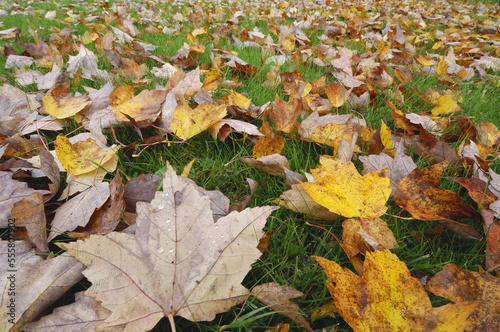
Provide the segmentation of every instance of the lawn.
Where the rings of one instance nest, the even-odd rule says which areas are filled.
[[[422,330],[458,324],[457,330],[499,330],[500,202],[500,5],[492,1],[335,1],[75,1],[4,1],[0,3],[0,167],[6,193],[1,193],[2,285],[13,290],[2,294],[0,327],[6,330],[77,329],[77,323],[91,331],[100,324],[112,330],[243,331],[331,331],[411,329]],[[164,216],[176,226],[173,243],[166,227],[154,230],[155,220]],[[218,255],[207,244],[213,234],[217,239]],[[249,223],[235,236],[235,224]],[[267,283],[271,300],[260,287]],[[443,282],[443,269],[452,275]],[[470,283],[460,289],[459,278]],[[455,284],[456,295],[445,290]],[[185,238],[176,232],[185,228]]]

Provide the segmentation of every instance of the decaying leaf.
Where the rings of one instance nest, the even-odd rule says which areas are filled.
[[[271,307],[271,309],[289,317],[306,330],[312,332],[312,328],[305,318],[300,313],[300,309],[294,302],[290,301],[290,298],[300,297],[304,295],[303,293],[291,287],[285,285],[281,285],[275,282],[268,283],[256,286],[252,289],[251,294],[261,301],[265,304]]]
[[[458,234],[466,237],[478,239],[480,235],[472,226],[460,223],[461,219],[466,218],[481,221],[481,215],[471,207],[463,202],[461,197],[454,192],[440,188],[441,184],[440,178],[448,163],[444,162],[421,169],[415,169],[399,183],[396,191],[395,200],[400,207],[406,209],[415,219],[426,220],[436,220],[448,227]]]
[[[75,303],[56,308],[51,314],[43,317],[39,320],[35,322],[27,324],[22,327],[23,331],[34,332],[44,330],[63,331],[69,327],[74,330],[85,330],[92,331],[110,315],[110,311],[101,306],[100,303],[89,297],[84,296],[83,292],[75,293]]]
[[[23,324],[33,321],[37,317],[83,277],[82,272],[85,268],[81,263],[77,262],[74,258],[66,256],[59,256],[43,260],[41,256],[37,255],[31,246],[26,241],[15,241],[16,254],[15,271],[8,271],[13,268],[3,268],[0,274],[0,287],[4,290],[11,288],[11,281],[15,284],[14,290],[2,292],[0,296],[0,330],[5,331],[20,331]],[[3,267],[8,267],[7,255],[10,241],[0,241],[0,262]],[[15,309],[13,313],[8,306],[12,303],[11,298],[15,298]]]
[[[28,238],[34,245],[39,253],[48,253],[49,251],[47,243],[46,222],[45,211],[43,203],[43,196],[40,192],[35,192],[30,195],[15,203],[11,211],[12,218],[16,219],[16,227],[25,227],[28,235]]]
[[[248,291],[240,284],[253,262],[262,254],[256,248],[268,215],[276,208],[260,207],[232,213],[213,223],[209,196],[200,196],[193,185],[185,183],[169,166],[163,184],[163,191],[157,193],[150,204],[138,202],[137,206],[138,214],[136,235],[114,232],[104,236],[94,234],[88,240],[59,245],[88,267],[84,275],[94,284],[84,293],[98,301],[113,313],[98,328],[122,327],[139,331],[152,329],[165,314],[172,320],[174,316],[181,316],[187,319],[199,321],[215,319],[215,313],[224,312],[237,303]]]
[[[51,232],[47,240],[50,241],[60,234],[60,232],[71,231],[78,227],[85,227],[95,210],[103,205],[110,195],[109,183],[105,182],[90,188],[71,199],[57,209],[55,216],[52,222]]]
[[[349,325],[356,331],[465,331],[471,326],[467,318],[475,309],[478,303],[474,302],[463,305],[449,304],[439,308],[433,308],[427,294],[419,280],[412,277],[406,265],[387,249],[373,253],[367,253],[363,268],[363,276],[358,276],[346,268],[342,268],[336,263],[320,257],[314,257],[323,268],[328,278],[327,286],[334,300],[335,307]]]
[[[377,250],[377,248],[373,248],[365,239],[362,235],[366,231],[360,220],[354,218],[345,220],[342,224],[343,229],[342,242],[341,241],[342,247],[348,256],[359,275],[363,275],[363,262],[367,252],[372,252]],[[364,220],[372,238],[386,249],[394,249],[399,247],[396,239],[393,233],[389,228],[386,222],[378,217],[373,218],[365,218]]]
[[[500,330],[500,316],[497,314],[500,309],[500,279],[485,273],[480,273],[464,270],[454,264],[448,264],[443,267],[443,271],[436,274],[426,285],[426,290],[430,291],[436,295],[443,297],[452,301],[457,305],[477,304],[464,323],[468,326],[467,331],[496,331]]]
[[[382,170],[362,176],[358,172],[352,162],[343,162],[322,157],[320,160],[321,165],[311,171],[317,183],[301,183],[307,193],[318,203],[333,212],[349,218],[356,217],[376,217],[384,214],[387,209],[385,205],[391,193],[389,178],[387,176],[387,170]]]
[[[130,179],[125,186],[124,191],[124,198],[126,205],[126,210],[130,212],[136,212],[136,205],[139,201],[148,203],[154,198],[156,191],[156,187],[161,181],[161,177],[157,175],[146,174],[142,174],[137,177]]]

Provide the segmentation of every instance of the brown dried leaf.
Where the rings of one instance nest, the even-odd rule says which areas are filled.
[[[15,203],[11,212],[12,216],[16,221],[16,227],[26,227],[28,238],[35,246],[38,252],[44,253],[48,253],[49,249],[46,240],[47,240],[45,211],[43,201],[43,196],[40,192],[35,192],[30,195]]]
[[[78,227],[85,227],[95,210],[102,206],[106,201],[110,194],[109,183],[103,182],[84,191],[66,202],[56,210],[54,218],[51,225],[51,232],[48,238],[49,242],[62,232],[71,231]]]
[[[51,314],[43,317],[39,320],[35,322],[27,324],[22,327],[23,331],[32,332],[47,330],[58,332],[63,332],[70,328],[76,331],[94,331],[97,326],[109,316],[111,312],[101,306],[101,304],[93,299],[84,295],[82,291],[75,294],[75,303],[56,308]]]
[[[0,273],[0,289],[8,290],[13,277],[15,281],[15,297],[4,291],[0,297],[0,331],[20,331],[22,325],[31,322],[42,313],[61,296],[83,278],[82,271],[86,268],[72,257],[60,256],[44,260],[24,241],[15,241],[16,255],[15,268],[15,273],[5,268]],[[4,268],[9,266],[7,260],[7,253],[9,241],[0,241],[0,262]],[[8,307],[13,297],[15,301],[15,311],[12,315]],[[10,318],[14,321],[15,325],[8,321]]]
[[[69,236],[80,239],[86,238],[92,234],[106,234],[112,231],[114,231],[120,220],[122,211],[125,210],[125,202],[123,198],[124,194],[124,187],[120,175],[117,174],[109,186],[110,196],[104,204],[94,212],[86,226],[76,232],[68,232]]]
[[[160,319],[166,315],[170,317],[179,316],[195,321],[211,321],[216,314],[227,310],[241,300],[248,291],[240,284],[254,262],[261,254],[256,247],[262,235],[267,216],[276,208],[270,207],[260,207],[232,213],[214,223],[208,196],[200,196],[195,187],[176,175],[172,168],[168,166],[162,192],[158,192],[150,204],[138,203],[137,229],[134,235],[113,232],[104,236],[92,235],[88,240],[59,245],[87,266],[85,275],[94,284],[85,292],[113,313],[97,328],[110,328],[125,325],[126,329],[140,331],[152,329]]]
[[[469,303],[478,303],[474,310],[467,318],[468,331],[477,331],[494,332],[500,330],[500,318],[498,311],[500,300],[500,279],[492,276],[486,273],[479,273],[471,271],[463,270],[455,264],[448,264],[443,267],[443,270],[430,279],[426,286],[426,290],[452,301],[457,305],[466,305]]]
[[[290,133],[296,125],[296,119],[302,109],[302,105],[300,99],[295,98],[291,98],[290,101],[286,102],[280,99],[278,95],[276,96],[271,114],[272,119],[275,121],[276,131],[282,131],[286,133]]]
[[[292,298],[300,297],[304,295],[303,293],[293,288],[286,285],[281,285],[275,282],[271,282],[255,286],[250,293],[259,300],[270,307],[273,310],[290,318],[307,331],[312,331],[312,328],[305,318],[301,315],[299,306],[289,300]]]
[[[372,252],[376,251],[365,239],[361,234],[367,231],[359,219],[355,218],[345,220],[342,224],[343,230],[342,240],[341,243],[342,247],[348,256],[359,275],[363,275],[363,262],[367,252]],[[393,233],[388,227],[387,223],[378,217],[373,218],[365,218],[364,220],[372,238],[380,244],[386,249],[391,249],[400,248]]]
[[[440,188],[441,184],[440,178],[448,163],[444,162],[426,168],[413,170],[409,175],[402,179],[397,188],[395,198],[396,203],[402,208],[406,209],[415,219],[426,220],[436,220],[448,227],[458,234],[467,237],[477,239],[481,236],[472,226],[460,223],[461,219],[467,218],[478,221],[482,220],[480,214],[468,205],[462,202],[462,197],[451,191]]]
[[[136,206],[137,202],[144,202],[148,203],[154,198],[156,191],[156,187],[161,181],[161,177],[157,175],[147,174],[140,174],[138,177],[130,179],[125,186],[124,193],[123,197],[126,204],[126,211],[132,212],[136,212]]]
[[[0,183],[2,183],[2,189],[0,192],[0,228],[8,228],[7,223],[11,216],[11,211],[15,203],[21,200],[25,197],[27,197],[36,192],[34,189],[28,187],[26,183],[18,181],[12,179],[12,173],[8,172],[0,171]]]
[[[51,153],[46,150],[41,150],[39,155],[40,157],[41,169],[44,174],[48,177],[51,182],[48,184],[51,194],[45,198],[45,202],[49,200],[57,193],[60,186],[60,172],[57,163]]]

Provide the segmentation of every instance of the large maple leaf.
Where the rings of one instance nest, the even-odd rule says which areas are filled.
[[[264,234],[262,230],[269,215],[276,207],[259,207],[231,213],[214,223],[209,196],[201,196],[193,185],[181,180],[169,165],[163,184],[163,191],[158,191],[150,204],[142,202],[137,202],[137,230],[134,235],[114,232],[105,236],[95,235],[86,240],[59,245],[88,267],[83,274],[94,284],[84,293],[101,302],[112,314],[98,328],[103,329],[109,327],[125,327],[130,330],[139,331],[152,329],[163,316],[167,316],[172,324],[174,316],[180,316],[193,321],[209,321],[214,319],[216,314],[226,311],[240,300],[248,291],[241,283],[252,265],[262,253],[256,248],[259,240]]]

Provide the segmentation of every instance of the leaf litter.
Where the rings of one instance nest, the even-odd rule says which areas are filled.
[[[109,176],[118,168],[121,148],[140,152],[156,144],[184,144],[206,130],[225,144],[228,138],[256,142],[252,155],[237,159],[283,180],[290,189],[277,193],[273,202],[310,220],[336,221],[345,217],[341,245],[359,275],[324,258],[314,257],[324,269],[334,308],[354,330],[439,329],[497,331],[500,327],[496,308],[500,294],[497,275],[500,259],[500,189],[497,165],[500,131],[495,123],[468,117],[469,108],[459,83],[488,84],[497,88],[500,65],[498,46],[498,5],[443,2],[443,7],[416,0],[404,6],[385,0],[383,8],[373,11],[369,3],[348,4],[329,1],[246,4],[237,0],[229,7],[221,2],[178,2],[146,4],[138,2],[89,4],[89,9],[81,12],[67,8],[46,13],[17,2],[10,15],[43,14],[46,20],[58,20],[66,27],[44,31],[31,23],[26,31],[10,25],[0,32],[4,51],[0,93],[0,175],[5,185],[0,197],[1,227],[16,238],[18,280],[16,284],[19,299],[14,320],[4,313],[11,298],[3,293],[0,325],[6,330],[45,330],[69,324],[91,330],[150,330],[166,315],[175,331],[175,315],[194,321],[210,321],[251,295],[304,328],[312,329],[299,307],[289,299],[306,295],[285,284],[269,283],[246,289],[241,283],[259,256],[258,243],[273,232],[262,230],[275,206],[246,207],[255,198],[258,183],[248,178],[252,194],[232,205],[223,193],[204,189],[191,179],[178,177],[169,165],[163,175],[141,174],[136,177]],[[453,302],[433,309],[423,286],[390,250],[399,246],[385,219],[390,204],[403,208],[414,222],[437,221],[463,237],[486,242],[485,271],[473,272],[448,263],[424,288]],[[290,140],[318,145],[326,150],[317,167],[305,170],[284,155]],[[49,302],[54,302],[84,276],[93,284],[83,293],[75,294],[76,303],[56,308],[52,314],[41,317]],[[185,43],[167,57],[158,51],[162,46],[145,42],[146,35],[185,36]],[[131,126],[145,143],[139,151],[136,142],[119,142],[115,137],[121,126]],[[273,94],[260,106],[248,88],[261,73],[268,80],[257,84]],[[443,178],[464,185],[476,207],[454,191],[442,188]],[[378,123],[366,123],[366,113],[387,106],[391,111]],[[410,84],[423,74],[439,82],[422,92]],[[61,131],[71,120],[79,124],[80,133],[65,131],[50,142],[45,134]],[[82,240],[57,244],[67,252],[64,256],[50,252],[62,234]],[[299,69],[305,64],[323,72],[321,77],[311,82]],[[244,48],[256,48],[263,54],[259,61],[245,61]],[[7,266],[8,239],[2,238],[2,266]],[[245,28],[245,20],[259,20],[264,27]],[[31,274],[39,280],[37,291],[29,290]],[[419,112],[407,111],[406,102],[418,104]],[[149,127],[158,130],[157,136],[142,137]],[[19,220],[12,234],[8,220]],[[349,46],[354,39],[362,48]],[[112,66],[106,71],[102,58]],[[75,94],[74,85],[84,88]],[[84,32],[73,29],[79,23]]]

